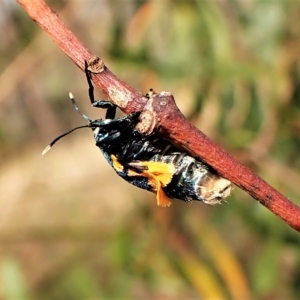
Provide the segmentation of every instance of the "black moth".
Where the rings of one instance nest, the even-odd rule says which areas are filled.
[[[79,126],[56,138],[52,142],[43,152],[44,155],[59,139],[73,131],[78,129],[87,127],[93,129],[96,145],[100,149],[109,164],[113,167],[117,174],[130,183],[140,188],[156,193],[157,206],[167,207],[171,205],[171,199],[178,199],[186,202],[190,202],[196,200],[213,205],[221,203],[225,198],[229,196],[232,189],[231,182],[223,178],[210,167],[201,161],[177,149],[168,141],[162,139],[155,134],[149,135],[144,135],[138,132],[135,128],[139,120],[140,113],[135,113],[119,118],[115,119],[116,110],[116,106],[110,102],[105,100],[95,101],[94,96],[94,90],[89,73],[86,67],[86,75],[89,87],[89,96],[92,106],[100,108],[107,109],[105,119],[92,120],[82,113],[79,109],[71,93],[70,98],[75,108],[88,123],[87,125]]]

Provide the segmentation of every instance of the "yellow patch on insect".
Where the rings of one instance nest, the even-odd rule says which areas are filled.
[[[147,177],[149,181],[149,183],[153,188],[156,194],[157,205],[161,207],[169,207],[172,203],[171,201],[164,192],[162,188],[171,182],[173,176],[175,172],[175,165],[158,162],[143,162],[137,161],[139,162],[132,162],[128,164],[130,166],[141,171],[143,173],[135,173],[140,176]]]
[[[122,172],[124,170],[124,166],[118,161],[116,156],[115,155],[111,155],[112,163],[113,168],[118,172]]]

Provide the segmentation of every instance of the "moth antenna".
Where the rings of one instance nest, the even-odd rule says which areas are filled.
[[[73,105],[76,111],[86,120],[90,122],[92,121],[91,119],[81,112],[81,111],[77,105],[73,95],[70,91],[69,93],[69,97],[72,102]]]
[[[82,125],[84,126],[79,126],[74,128],[63,134],[57,137],[43,150],[42,155],[45,155],[51,148],[55,143],[63,137],[78,129],[84,128],[88,128],[90,126],[88,125]]]
[[[51,148],[51,146],[49,145],[43,150],[42,155],[45,155]]]

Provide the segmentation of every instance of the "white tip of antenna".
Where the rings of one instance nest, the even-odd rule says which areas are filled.
[[[51,146],[49,145],[43,150],[42,155],[45,155],[51,148]]]
[[[73,94],[70,92],[69,93],[69,98],[72,99],[74,98]]]

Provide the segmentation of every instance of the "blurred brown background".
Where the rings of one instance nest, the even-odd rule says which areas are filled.
[[[103,111],[91,108],[88,98],[85,76],[13,0],[0,1],[0,299],[288,299],[300,299],[300,236],[237,187],[227,202],[214,208],[201,203],[186,204],[176,200],[169,210],[156,207],[155,195],[131,186],[117,176],[94,145],[92,133],[88,130],[81,130],[63,139],[45,156],[40,155],[45,146],[56,136],[85,122],[74,110],[68,99],[68,92],[72,91],[82,111],[92,118],[103,117]],[[262,0],[193,1],[73,0],[47,2],[94,54],[99,55],[116,75],[144,94],[150,89],[171,91],[184,114],[201,130],[300,206],[300,3],[295,0],[272,1]],[[98,99],[106,98],[97,91]]]

